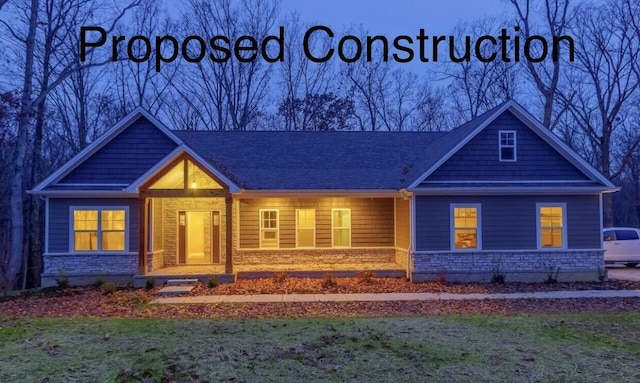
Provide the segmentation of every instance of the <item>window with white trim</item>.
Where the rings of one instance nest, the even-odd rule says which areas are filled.
[[[279,224],[278,220],[279,216],[279,211],[274,209],[264,209],[260,211],[260,248],[277,248],[279,245]]]
[[[315,247],[315,209],[296,209],[296,247],[307,248]]]
[[[351,247],[351,209],[345,208],[341,208],[339,209],[332,209],[332,246],[337,247]]]
[[[538,244],[538,248],[542,249],[551,248],[566,248],[566,204],[547,204],[539,203],[537,206],[537,214]]]
[[[454,250],[481,249],[481,230],[480,205],[476,204],[451,204],[451,248]]]
[[[516,161],[517,157],[516,150],[516,131],[499,131],[499,160],[505,162],[512,161]]]
[[[120,251],[127,251],[126,231],[127,225],[127,210],[123,208],[109,208],[72,208],[72,247],[74,252]]]

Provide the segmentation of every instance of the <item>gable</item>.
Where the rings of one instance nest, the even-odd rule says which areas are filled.
[[[520,120],[511,111],[507,110],[496,118],[464,146],[447,160],[426,179],[420,186],[428,186],[429,182],[462,181],[560,181],[590,181],[592,180]],[[516,132],[517,142],[517,161],[509,162],[500,162],[499,155],[498,135],[500,130],[511,130]]]
[[[134,181],[166,156],[177,147],[176,143],[145,117],[140,117],[104,146],[80,164],[61,180],[57,184],[118,184],[127,185]]]
[[[223,186],[209,175],[197,164],[187,156],[180,156],[178,160],[171,163],[163,169],[147,183],[148,189],[155,190],[170,190],[193,189],[223,189]]]

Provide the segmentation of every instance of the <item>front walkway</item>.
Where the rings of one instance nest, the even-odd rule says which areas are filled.
[[[390,293],[368,294],[268,294],[246,295],[218,295],[156,298],[150,303],[155,304],[196,304],[219,303],[266,303],[289,302],[354,302],[377,301],[428,301],[451,300],[496,300],[519,299],[567,299],[590,298],[640,298],[640,290],[585,290],[581,291],[555,291],[545,292],[511,293],[482,294],[478,293],[470,294],[434,293]]]

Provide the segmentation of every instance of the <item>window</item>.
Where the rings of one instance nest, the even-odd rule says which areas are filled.
[[[516,131],[499,131],[499,161],[516,161],[517,157],[516,152]]]
[[[335,247],[349,247],[351,244],[351,209],[332,209],[332,245]]]
[[[615,232],[611,230],[612,231],[604,231],[603,236],[603,241],[615,241]]]
[[[538,216],[538,248],[566,248],[566,230],[565,226],[566,218],[566,204],[537,204]]]
[[[452,225],[452,242],[451,247],[456,250],[475,249],[480,249],[481,228],[480,225],[480,205],[451,205]]]
[[[636,240],[640,239],[637,232],[634,230],[615,230],[615,235],[616,241]]]
[[[73,234],[72,232],[73,251],[78,252],[117,251],[126,251],[127,247],[126,238],[126,209],[120,208],[72,208],[72,220]]]
[[[315,209],[297,209],[296,212],[296,247],[315,247]]]
[[[278,225],[278,210],[260,210],[260,248],[277,248],[279,244]]]

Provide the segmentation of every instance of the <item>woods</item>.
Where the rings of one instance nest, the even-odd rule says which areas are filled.
[[[302,48],[305,32],[318,23],[303,19],[276,0],[189,0],[180,4],[147,0],[119,0],[108,6],[97,0],[0,0],[0,237],[0,271],[5,289],[37,286],[40,273],[43,236],[43,202],[26,192],[137,106],[143,107],[173,129],[204,130],[262,130],[447,131],[511,98],[535,113],[543,124],[623,189],[605,202],[605,225],[640,225],[640,4],[633,0],[504,0],[504,14],[460,23],[448,33],[457,39],[455,57],[464,57],[464,36],[498,35],[506,28],[512,32],[517,25],[522,41],[537,34],[552,42],[567,34],[575,44],[575,60],[569,61],[567,41],[561,39],[559,60],[529,61],[475,60],[456,62],[442,60],[409,66],[374,58],[384,56],[380,50],[351,63],[336,59],[313,63],[306,53],[321,55],[337,42],[325,34],[313,34],[305,52]],[[186,53],[174,61],[164,60],[171,52],[149,50],[144,41],[121,45],[119,51],[88,46],[81,61],[80,27],[91,25],[100,26],[108,36],[173,36],[182,42],[189,36],[228,36],[231,41],[248,34],[261,42],[265,37],[284,33],[284,61],[270,63],[260,56],[246,63],[238,60],[185,60],[199,55],[198,44],[186,44]],[[330,26],[337,36],[352,35],[363,41],[380,32],[352,24],[343,30]],[[513,54],[487,42],[478,47],[482,56]],[[354,57],[359,47],[346,41],[343,48],[347,57]],[[541,57],[545,47],[531,43],[532,56]],[[148,60],[130,60],[129,53]],[[280,52],[267,52],[273,58]],[[162,60],[162,71],[155,69]]]

